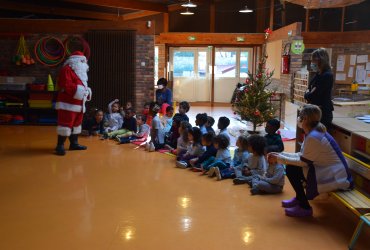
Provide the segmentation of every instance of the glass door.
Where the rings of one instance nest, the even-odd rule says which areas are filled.
[[[181,101],[185,100],[191,102],[209,102],[211,95],[211,78],[209,73],[210,55],[208,48],[192,48],[188,47],[184,48],[170,48],[170,69],[173,82],[173,97],[175,101]]]
[[[241,82],[245,82],[245,80],[248,76],[248,71],[251,71],[252,63],[252,57],[253,53],[252,48],[216,48],[215,55],[215,66],[214,73],[215,71],[214,93],[214,101],[220,103],[230,103],[233,93],[237,83]]]

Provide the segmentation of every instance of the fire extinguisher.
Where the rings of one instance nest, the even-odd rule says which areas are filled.
[[[282,59],[281,66],[282,64],[281,73],[284,74],[289,74],[290,70],[290,50],[291,44],[289,43],[287,43],[284,48],[284,53],[282,57]]]

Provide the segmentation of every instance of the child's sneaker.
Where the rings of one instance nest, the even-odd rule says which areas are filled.
[[[202,172],[202,169],[197,167],[194,167],[190,169],[194,172]]]
[[[211,167],[208,172],[207,174],[209,175],[207,176],[211,178],[215,176],[215,171],[216,167]]]
[[[233,182],[235,185],[239,185],[247,183],[245,182],[247,181],[242,179],[236,178],[234,180],[233,178]]]
[[[149,146],[149,152],[154,152],[155,151],[155,147],[153,142],[151,142]]]
[[[215,167],[215,173],[218,181],[222,180],[222,177],[220,171],[218,167]]]
[[[145,146],[145,150],[148,151],[149,151],[150,147],[150,143],[148,142],[146,142]]]
[[[185,161],[177,161],[176,163],[176,167],[184,169],[186,169],[188,165]]]
[[[260,193],[260,190],[257,188],[255,187],[250,190],[251,195],[256,195]]]
[[[202,170],[200,175],[207,175],[208,173],[208,171],[206,170]]]
[[[104,132],[100,139],[102,140],[110,138],[109,137],[107,132],[106,132]]]

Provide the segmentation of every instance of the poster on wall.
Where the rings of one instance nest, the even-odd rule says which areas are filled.
[[[357,58],[357,62],[358,64],[363,63],[367,63],[368,61],[368,55],[358,55]]]
[[[339,71],[344,71],[345,65],[345,57],[346,59],[345,55],[338,55],[337,62],[337,66],[336,70]]]
[[[351,78],[353,78],[354,72],[354,67],[349,67],[348,73],[348,77]]]

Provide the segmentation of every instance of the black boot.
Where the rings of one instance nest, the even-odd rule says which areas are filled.
[[[58,135],[58,139],[57,146],[55,150],[57,155],[61,155],[61,156],[65,155],[64,142],[65,142],[67,137],[65,136]]]
[[[78,135],[76,134],[71,134],[69,138],[70,142],[70,145],[69,150],[86,150],[87,148],[86,146],[80,145],[78,143]]]

